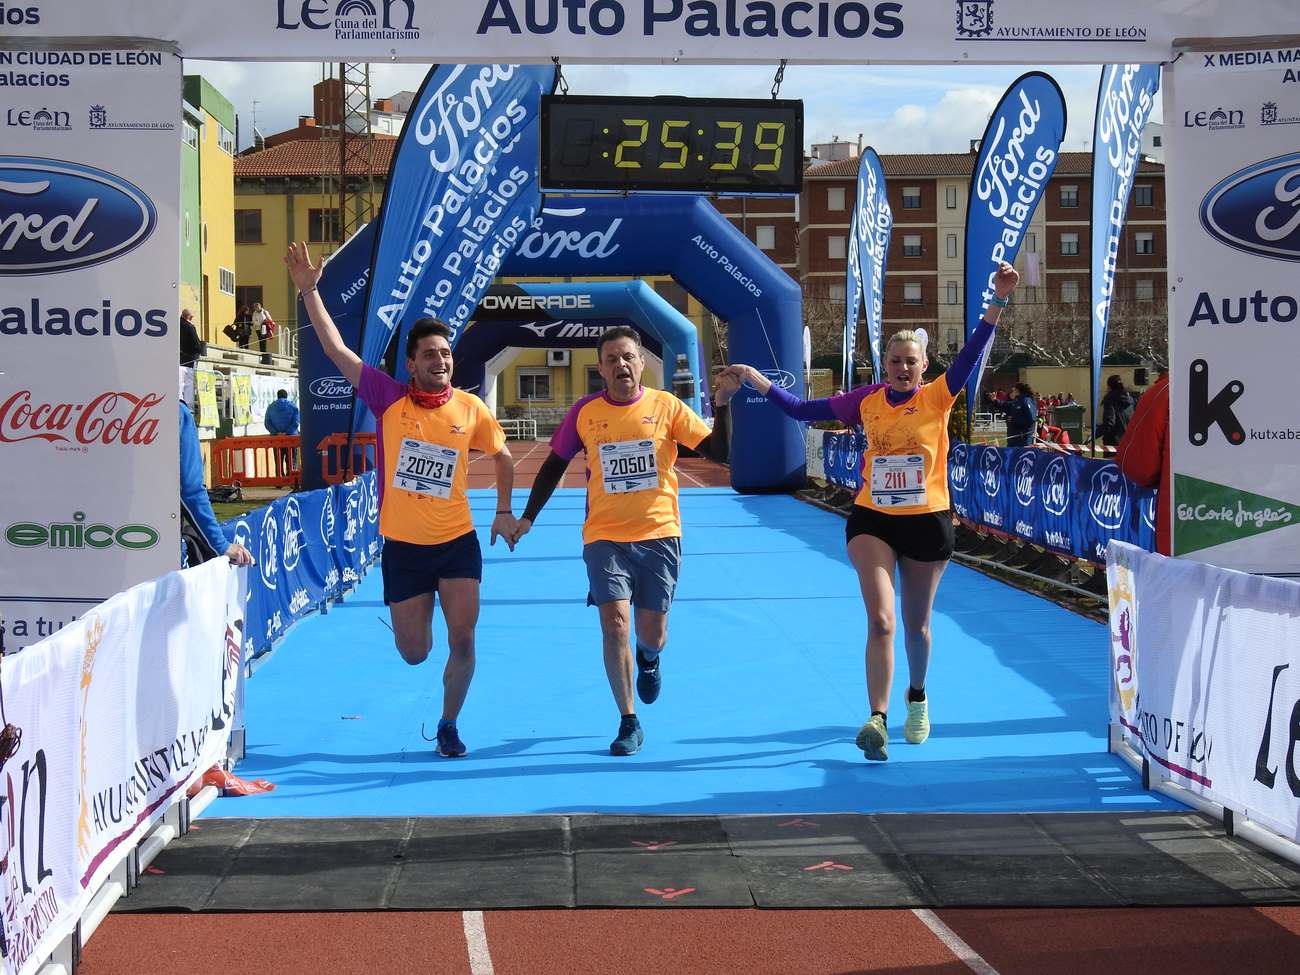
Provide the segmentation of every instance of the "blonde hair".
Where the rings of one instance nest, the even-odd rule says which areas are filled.
[[[896,343],[915,342],[924,357],[927,352],[928,336],[924,329],[913,330],[905,329],[894,333],[887,342],[886,349]]]

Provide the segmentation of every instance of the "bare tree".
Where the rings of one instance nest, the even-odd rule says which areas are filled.
[[[1112,303],[1107,338],[1107,353],[1126,352],[1132,354],[1162,370],[1168,368],[1169,356],[1168,329],[1168,307],[1165,301],[1126,299]]]
[[[1066,366],[1087,363],[1089,355],[1088,305],[1081,302],[1046,302],[1030,303],[1014,301],[1001,313],[990,366],[995,368],[1015,354],[1024,354],[1043,364]]]

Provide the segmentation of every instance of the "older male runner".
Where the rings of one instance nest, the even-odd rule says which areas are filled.
[[[630,636],[634,622],[636,639],[636,691],[646,705],[657,700],[662,686],[661,657],[667,638],[668,615],[679,574],[681,524],[675,466],[678,443],[698,450],[712,432],[704,420],[671,393],[641,386],[644,358],[637,333],[627,326],[607,328],[598,341],[598,368],[606,389],[583,398],[570,409],[550,443],[551,452],[538,473],[512,540],[526,534],[563,476],[572,457],[585,448],[587,463],[587,514],[583,528],[584,554],[589,583],[588,603],[599,610],[606,673],[621,717],[619,730],[609,749],[616,756],[632,755],[640,749],[645,738],[632,699],[633,665]]]
[[[362,361],[344,342],[316,289],[322,271],[312,264],[305,244],[291,244],[285,260],[324,351],[377,417],[380,530],[385,540],[382,564],[385,603],[389,606],[396,647],[405,662],[414,665],[425,661],[432,647],[432,620],[437,595],[441,598],[448,629],[449,652],[444,674],[444,706],[437,732],[438,753],[445,757],[459,757],[467,751],[455,726],[475,669],[475,629],[478,618],[482,557],[467,498],[469,450],[474,448],[492,457],[496,473],[497,511],[491,527],[491,544],[500,534],[512,548],[516,523],[511,510],[514,464],[501,427],[477,396],[451,387],[453,364],[449,326],[436,319],[421,318],[412,325],[406,344],[409,383],[405,386]]]

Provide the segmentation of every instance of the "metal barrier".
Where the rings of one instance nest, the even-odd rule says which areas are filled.
[[[320,455],[321,479],[328,484],[340,484],[354,476],[376,468],[377,437],[375,433],[353,433],[350,462],[346,455],[348,436],[346,432],[337,432],[322,439],[316,447]]]
[[[295,435],[267,435],[261,436],[223,438],[212,443],[212,478],[214,485],[239,485],[243,487],[295,487],[301,482],[301,439]]]
[[[525,418],[505,418],[498,421],[506,435],[507,439],[530,440],[537,440],[537,423],[535,419],[527,417]]]

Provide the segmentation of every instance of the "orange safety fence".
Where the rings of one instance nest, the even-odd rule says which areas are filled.
[[[214,485],[232,485],[237,483],[243,487],[296,487],[301,481],[301,437],[294,435],[266,435],[262,436],[232,437],[215,440],[212,445],[212,479]]]
[[[352,435],[351,464],[346,463],[348,434],[340,432],[329,435],[321,440],[317,446],[320,457],[321,479],[328,484],[338,484],[349,478],[373,469],[376,465],[377,438],[375,433],[356,433]]]

